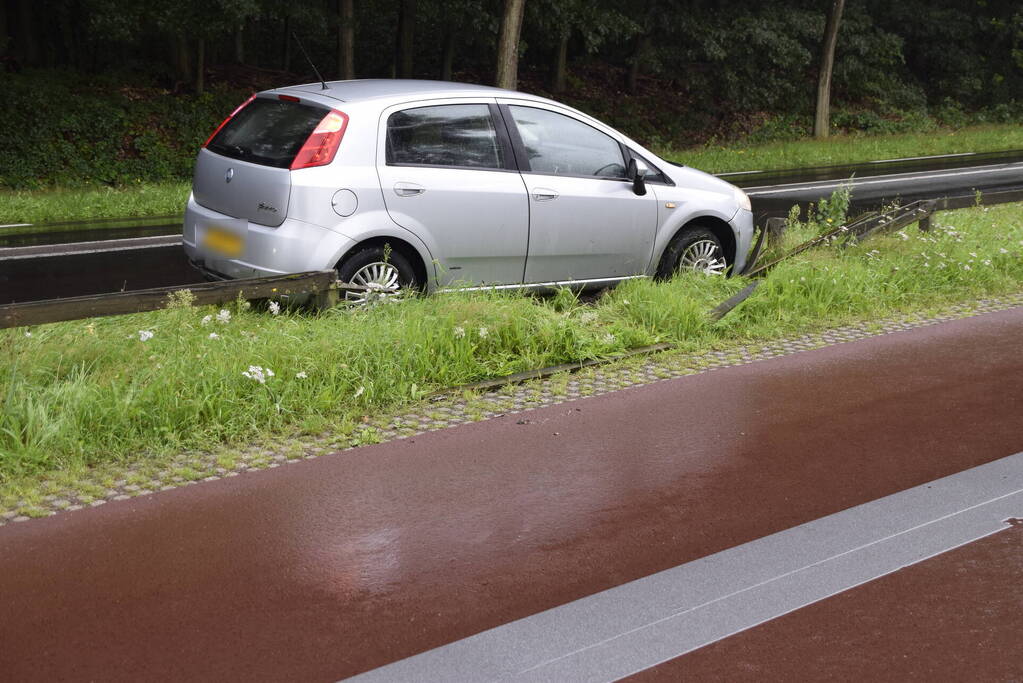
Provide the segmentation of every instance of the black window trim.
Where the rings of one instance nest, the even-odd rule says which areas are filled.
[[[510,106],[518,106],[546,111],[564,116],[589,127],[617,143],[621,154],[623,166],[627,168],[627,158],[626,147],[614,137],[581,120],[566,113],[545,108],[516,103],[512,105],[502,102],[498,106],[504,118],[505,124],[511,139],[519,172],[523,174],[557,177],[576,178],[605,181],[628,182],[632,180],[624,177],[612,177],[588,175],[584,174],[544,173],[532,170],[516,123],[510,110]]]
[[[518,169],[514,160],[512,146],[500,112],[495,102],[448,102],[443,104],[434,103],[430,104],[418,103],[390,111],[384,121],[384,155],[385,165],[389,167],[423,168],[479,171],[486,172],[518,173]],[[489,167],[416,163],[399,163],[389,161],[387,157],[387,144],[390,118],[396,114],[415,109],[456,106],[481,106],[487,106],[498,143],[502,151],[503,167]]]
[[[623,145],[627,158],[635,158],[644,162],[651,170],[656,171],[661,179],[645,179],[645,183],[650,183],[667,186],[675,186],[676,184],[656,165],[651,162],[643,155],[631,148]]]

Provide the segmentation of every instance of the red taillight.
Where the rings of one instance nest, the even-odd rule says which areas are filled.
[[[233,111],[219,124],[203,145],[204,148],[207,147],[212,140],[228,122],[246,106],[256,98],[256,93],[253,93],[250,97]]]
[[[348,115],[336,110],[331,110],[321,121],[307,139],[291,164],[290,169],[295,170],[329,164],[334,158],[341,142],[348,123]]]

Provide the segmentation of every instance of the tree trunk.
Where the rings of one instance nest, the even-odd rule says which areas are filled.
[[[633,93],[637,92],[638,83],[638,79],[641,73],[643,61],[650,47],[651,39],[649,35],[641,35],[637,40],[635,48],[629,64],[629,68],[627,75],[626,88],[628,92]]]
[[[0,56],[4,56],[8,54],[10,50],[10,35],[8,27],[6,1],[0,0]]]
[[[445,34],[443,46],[441,76],[441,80],[450,81],[453,79],[453,63],[457,45],[455,32],[449,28]]]
[[[554,93],[563,93],[566,87],[567,65],[567,53],[570,36],[570,32],[566,30],[561,36],[559,42],[555,56],[555,61],[552,75],[551,88]]]
[[[244,25],[240,25],[235,29],[234,38],[234,59],[237,64],[245,64],[244,37]]]
[[[39,58],[39,51],[32,10],[34,0],[20,0],[18,4],[18,30],[16,34],[18,41],[18,49],[22,62],[27,65],[36,65]]]
[[[517,73],[519,41],[525,0],[505,0],[500,30],[497,52],[497,63],[495,83],[497,87],[514,90],[517,86]]]
[[[416,7],[416,0],[402,0],[399,12],[397,43],[397,74],[399,78],[411,78],[413,74],[413,60],[414,30]]]
[[[195,90],[197,94],[203,94],[205,82],[204,76],[205,64],[205,39],[201,37],[197,40],[196,63]]]
[[[829,136],[830,122],[830,93],[836,43],[845,0],[834,0],[827,20],[822,48],[817,94],[816,113],[814,127],[814,137],[819,138],[825,138]]]
[[[290,71],[291,61],[291,25],[290,16],[285,16],[284,21],[284,32],[285,34],[283,43],[282,70],[286,72]]]
[[[346,80],[354,79],[354,0],[339,0],[338,5],[338,70],[339,78]]]
[[[183,83],[190,84],[192,79],[191,60],[186,37],[181,34],[175,34],[172,38],[173,64],[176,78]]]
[[[73,24],[72,8],[67,5],[59,9],[59,17],[61,53],[58,59],[69,66],[78,67],[79,63]],[[0,32],[0,46],[2,46],[5,33]]]

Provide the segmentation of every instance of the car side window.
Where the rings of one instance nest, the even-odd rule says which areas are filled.
[[[538,108],[513,105],[509,108],[525,150],[531,172],[544,174],[612,178],[624,178],[627,173],[619,143],[611,137],[584,123],[568,116]]]
[[[503,149],[498,139],[489,106],[485,104],[457,104],[417,107],[396,112],[388,116],[386,138],[386,164],[391,165],[413,165],[492,169],[505,169]]]

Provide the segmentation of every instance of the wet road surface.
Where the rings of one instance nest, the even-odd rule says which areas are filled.
[[[0,669],[16,680],[89,679],[334,680],[369,670],[644,577],[1023,451],[1023,308],[643,386],[173,491],[0,528]],[[762,627],[830,605],[831,598]],[[989,628],[1014,627],[995,618]],[[701,656],[716,644],[680,660]]]

